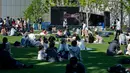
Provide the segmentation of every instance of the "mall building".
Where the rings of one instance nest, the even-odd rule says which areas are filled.
[[[26,8],[28,7],[32,0],[0,0],[0,17],[4,18],[8,16],[9,16],[13,18],[23,17],[23,14],[25,13],[23,13]]]

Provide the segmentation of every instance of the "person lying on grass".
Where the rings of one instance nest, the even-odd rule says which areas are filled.
[[[109,56],[119,55],[122,54],[122,50],[120,50],[120,47],[118,39],[114,39],[109,45],[108,49],[107,50],[106,54]]]

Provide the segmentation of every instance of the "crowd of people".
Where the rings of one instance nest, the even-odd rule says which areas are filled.
[[[29,20],[19,19],[15,20],[11,18],[7,17],[7,18],[3,20],[4,19],[0,18],[0,25],[1,35],[6,36],[15,36],[19,35],[23,36],[20,42],[18,41],[16,41],[14,46],[19,47],[36,47],[40,48],[38,50],[37,60],[43,60],[49,62],[57,62],[65,60],[70,60],[70,64],[67,64],[66,69],[66,73],[85,73],[86,71],[84,66],[81,62],[83,61],[81,54],[81,50],[87,50],[87,48],[85,44],[85,42],[88,43],[103,44],[104,42],[103,37],[109,37],[110,34],[109,33],[105,34],[99,33],[103,31],[95,30],[91,30],[90,27],[89,29],[85,23],[83,23],[83,27],[81,28],[74,29],[73,31],[67,27],[64,28],[66,29],[59,29],[57,30],[55,26],[51,29],[51,32],[45,29],[42,29],[42,32],[38,34],[35,34],[33,30],[34,28],[30,26],[30,24]],[[124,53],[128,55],[130,55],[130,47],[129,40],[130,38],[128,33],[126,33],[126,34],[121,31],[121,26],[119,20],[118,18],[118,20],[115,28],[116,30],[116,32],[114,40],[111,42],[109,42],[109,45],[106,54],[109,56],[122,55],[123,53],[124,52],[120,49],[120,45],[127,45]],[[16,60],[11,57],[12,51],[11,53],[10,43],[9,43],[7,38],[5,37],[4,36],[2,44],[0,47],[0,58],[5,58],[2,60],[0,60],[0,68],[31,68],[34,66],[30,65],[26,65]],[[60,38],[60,43],[58,43],[58,48],[56,45],[59,40]],[[10,61],[9,64],[6,64],[7,61]],[[53,34],[55,36],[49,36]],[[72,44],[68,44],[69,41]],[[41,24],[41,19],[40,22]],[[36,37],[39,36],[38,38]]]
[[[20,18],[16,18],[18,19],[11,18],[8,16],[4,19],[0,18],[0,31],[1,35],[6,36],[17,36],[22,35],[26,32],[33,32],[33,28],[34,28],[32,24],[31,26],[31,22],[30,19]],[[39,24],[36,25],[38,26],[37,29],[41,29],[42,19],[41,17],[35,21]],[[35,24],[35,23],[36,22],[32,23]]]

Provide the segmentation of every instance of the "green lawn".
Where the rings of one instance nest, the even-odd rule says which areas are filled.
[[[12,49],[13,57],[18,60],[26,64],[31,64],[35,65],[34,68],[30,69],[13,70],[0,71],[0,73],[65,73],[65,67],[68,62],[68,61],[56,63],[52,63],[39,61],[36,60],[37,54],[37,50],[38,52],[37,48],[16,48],[12,46]],[[111,42],[109,41],[113,40],[113,36],[112,36],[108,38],[104,38],[105,40],[105,44],[86,44],[86,46],[90,48],[94,48],[94,50],[92,51],[82,51],[82,54],[83,62],[86,68],[87,72],[88,73],[107,73],[106,69],[111,66],[116,65],[114,64],[118,64],[118,60],[124,57],[127,57],[123,55],[122,56],[110,57],[108,55],[107,57],[105,53],[108,46],[108,43],[106,42]],[[12,37],[8,37],[10,43],[14,43],[14,41],[20,41],[21,37],[18,37],[14,36]],[[1,35],[0,38],[0,42],[1,42],[3,37]],[[129,65],[126,65],[126,67],[130,67]],[[122,48],[123,50],[123,47]]]

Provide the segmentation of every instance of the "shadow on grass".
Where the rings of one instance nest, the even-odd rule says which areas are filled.
[[[65,67],[68,62],[68,61],[61,62],[57,63],[52,63],[41,61],[36,60],[37,56],[37,54],[38,50],[35,48],[12,48],[13,56],[16,59],[26,64],[33,64],[34,66],[34,68],[30,69],[24,69],[16,70],[12,70],[0,71],[0,73],[65,73]],[[107,73],[106,69],[111,66],[116,65],[114,64],[118,64],[119,59],[124,58],[122,57],[127,57],[125,56],[118,56],[114,57],[108,56],[103,52],[99,52],[99,49],[96,49],[94,46],[95,50],[91,51],[82,51],[83,64],[85,65],[87,72],[88,73]]]

